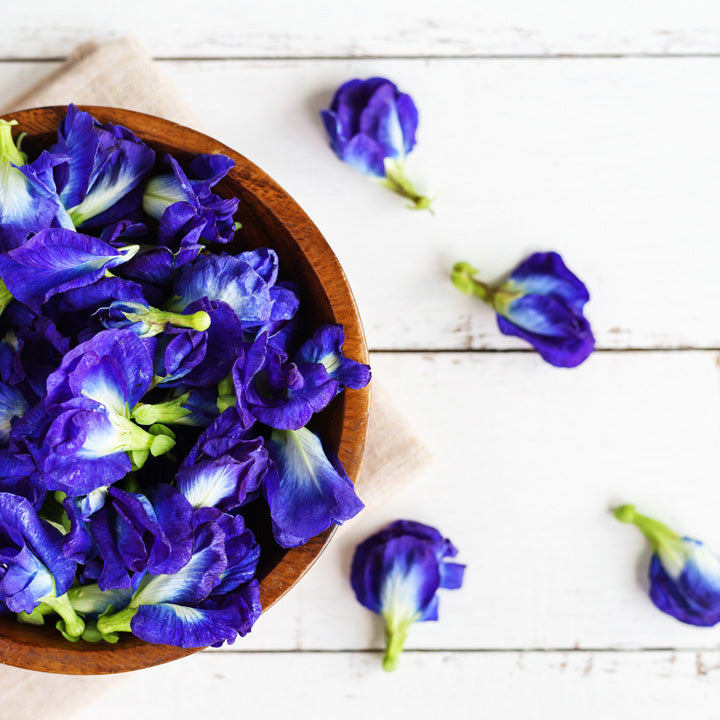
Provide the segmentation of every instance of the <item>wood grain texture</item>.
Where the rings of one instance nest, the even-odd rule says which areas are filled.
[[[243,716],[263,714],[271,718],[312,718],[320,702],[347,720],[365,720],[369,717],[412,717],[419,720],[435,720],[439,717],[535,718],[544,719],[651,717],[658,720],[676,720],[692,709],[695,718],[714,718],[720,695],[720,652],[607,653],[575,652],[405,653],[395,674],[383,673],[378,653],[247,653],[201,653],[181,661],[121,678],[96,678],[98,696],[77,707],[72,720],[95,720],[98,716],[147,718],[148,706],[160,707],[164,716],[185,720],[202,717],[235,717],[241,704]],[[36,720],[19,712],[12,720]],[[282,692],[273,691],[273,683],[282,682]],[[122,708],[123,716],[113,708]]]
[[[299,283],[302,308],[310,328],[324,322],[341,323],[346,329],[345,353],[361,362],[367,362],[368,357],[361,323],[349,285],[334,254],[312,222],[289,196],[261,170],[239,154],[209,137],[164,120],[123,110],[86,107],[100,122],[111,122],[129,127],[154,148],[159,158],[170,151],[181,163],[200,153],[223,153],[235,160],[236,166],[217,187],[218,194],[240,197],[240,208],[236,217],[244,225],[235,242],[222,248],[232,253],[259,247],[272,247],[278,254],[282,271]],[[53,630],[18,624],[4,617],[0,621],[0,662],[50,672],[89,674],[121,672],[146,667],[184,656],[194,651],[145,644],[133,639],[125,640],[110,648],[86,643],[69,644]],[[366,437],[370,389],[340,394],[326,412],[316,418],[314,427],[337,454],[351,479],[356,480],[362,462]],[[257,571],[261,584],[261,602],[264,609],[270,607],[292,587],[314,562],[331,537],[333,530],[328,530],[299,548],[285,550],[275,546],[267,521],[253,525],[264,553]],[[6,115],[6,119],[17,119],[19,131],[28,132],[25,149],[31,156],[51,143],[56,129],[65,112],[65,108],[43,108]]]
[[[89,39],[108,40],[130,34],[144,42],[156,57],[349,57],[368,56],[539,55],[652,53],[656,54],[717,53],[720,46],[720,8],[710,0],[609,0],[601,5],[591,1],[547,0],[540,5],[521,0],[486,0],[477,3],[464,0],[393,2],[382,0],[309,0],[301,5],[293,0],[276,0],[266,4],[237,0],[230,5],[220,0],[206,0],[201,9],[190,0],[126,0],[121,11],[115,6],[84,0],[68,3],[60,14],[51,0],[32,0],[14,5],[13,12],[4,19],[2,58],[63,58],[79,43]]]

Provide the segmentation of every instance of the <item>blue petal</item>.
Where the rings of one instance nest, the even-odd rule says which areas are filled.
[[[653,555],[650,567],[650,596],[655,605],[664,612],[685,623],[701,626],[712,626],[720,622],[720,559],[700,542],[684,537],[682,541],[686,555],[686,562],[678,577],[674,577],[657,554]]]
[[[577,314],[552,295],[525,295],[511,302],[507,311],[507,317],[497,316],[498,327],[503,334],[517,336],[529,341],[547,362],[560,367],[575,367],[584,361],[594,349],[594,339],[589,322],[581,315]]]
[[[171,645],[188,648],[234,642],[238,634],[243,635],[247,634],[260,613],[258,584],[254,581],[240,593],[228,594],[220,600],[207,600],[192,606],[170,603],[155,605],[141,605],[130,623],[133,634],[147,642]]]
[[[338,88],[332,100],[330,110],[335,113],[338,121],[339,136],[342,142],[347,142],[360,131],[360,119],[362,111],[378,88],[387,84],[393,85],[389,80],[379,77],[374,77],[366,80],[354,79],[346,82]]]
[[[220,154],[199,154],[194,157],[189,166],[191,176],[205,182],[212,187],[224,177],[226,176],[231,169],[235,167],[235,162],[227,156]]]
[[[341,159],[360,173],[372,177],[385,178],[385,160],[386,154],[384,149],[376,140],[365,135],[355,135],[344,147]]]
[[[130,131],[119,126],[101,126],[88,114],[70,105],[67,115],[58,131],[58,143],[50,150],[68,156],[67,174],[63,179],[60,195],[75,225],[104,226],[127,215],[139,207],[142,197],[136,192],[154,164],[156,154]]]
[[[91,284],[104,276],[105,270],[126,262],[137,251],[137,245],[118,250],[95,238],[59,228],[52,228],[40,232],[18,248],[0,256],[0,275],[14,297],[27,305],[38,306],[57,293]]]
[[[553,295],[560,298],[579,314],[589,299],[588,290],[582,281],[569,270],[558,253],[554,252],[533,254],[514,269],[506,286],[515,291],[520,291],[528,294]]]
[[[195,301],[205,298],[211,301],[222,301],[233,309],[242,323],[248,326],[258,325],[270,319],[272,303],[268,284],[263,278],[250,264],[239,258],[227,255],[204,255],[198,257],[194,262],[182,268],[178,274],[173,291],[177,298],[168,308],[172,311],[181,312]]]
[[[104,388],[96,383],[100,381],[94,376],[96,397],[106,397],[113,408],[118,397],[123,397],[123,405],[132,408],[143,396],[150,386],[153,375],[153,364],[148,345],[130,330],[118,329],[99,332],[89,340],[79,345],[66,354],[59,369],[49,376],[47,387],[48,391],[47,404],[61,403],[74,398],[85,391],[83,377],[87,376],[89,383],[92,364],[80,368],[77,379],[71,382],[70,378],[78,370],[80,362],[86,357],[98,364],[102,358],[109,358],[113,363],[113,368],[121,372],[122,384],[109,385]]]
[[[358,599],[364,606],[391,619],[395,623],[406,621],[418,621],[422,619],[433,619],[432,603],[440,584],[440,576],[437,559],[432,549],[424,542],[410,536],[392,538],[382,543],[372,545],[366,554],[354,558],[351,573],[351,583]],[[428,617],[422,618],[429,607]]]
[[[354,516],[364,507],[357,496],[352,483],[339,465],[335,466],[329,460],[318,437],[306,428],[296,430],[274,430],[267,448],[278,469],[268,474],[265,484],[265,491],[274,525],[275,538],[281,546],[288,547],[299,545],[328,528],[333,523],[340,524]]]
[[[370,367],[344,357],[342,347],[345,337],[342,325],[322,325],[316,329],[311,339],[304,343],[292,359],[296,363],[318,363],[323,365],[329,377],[338,381],[340,391],[343,387],[358,388],[365,387],[370,380]]]
[[[405,141],[397,110],[396,101],[397,90],[393,84],[387,83],[377,88],[360,115],[360,132],[370,137],[380,144],[386,157],[403,157],[405,150]]]
[[[121,479],[131,471],[131,463],[128,455],[117,447],[122,448],[124,439],[110,420],[103,414],[86,410],[69,410],[61,414],[51,422],[39,458],[47,487],[51,490],[60,490],[72,496],[84,495],[96,489]]]
[[[182,605],[197,602],[205,598],[227,567],[227,561],[224,548],[224,533],[215,523],[205,523],[196,533],[193,555],[187,564],[174,574],[162,575],[147,575],[143,578],[133,599],[133,603],[139,605],[154,605],[164,603],[170,603]]]
[[[75,576],[76,563],[66,558],[62,552],[62,535],[54,528],[38,517],[37,512],[27,499],[7,493],[0,493],[0,566],[5,566],[7,571],[0,581],[0,596],[13,612],[31,612],[40,597],[54,591],[59,596],[68,590]]]

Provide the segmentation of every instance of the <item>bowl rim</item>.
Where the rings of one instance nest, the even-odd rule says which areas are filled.
[[[345,326],[345,354],[368,364],[368,351],[360,315],[346,276],[337,258],[320,231],[292,197],[266,173],[240,153],[209,136],[169,120],[140,112],[107,106],[78,105],[101,122],[125,126],[149,144],[174,144],[189,154],[220,153],[231,157],[237,163],[228,176],[238,182],[286,229],[314,271],[328,301],[334,321]],[[14,619],[0,617],[0,663],[28,669],[65,674],[109,674],[150,667],[193,654],[203,648],[186,649],[170,646],[149,644],[130,636],[115,645],[81,642],[72,644],[44,628],[21,624]],[[339,436],[338,456],[353,484],[357,481],[365,452],[371,391],[369,386],[359,390],[345,390],[340,397],[343,404],[343,421]],[[288,550],[271,572],[274,582],[272,587],[261,581],[261,602],[263,613],[288,592],[312,566],[327,545],[337,527],[333,526],[302,546]],[[67,106],[48,106],[5,113],[0,119],[18,121],[18,130],[29,135],[54,132],[67,112]]]

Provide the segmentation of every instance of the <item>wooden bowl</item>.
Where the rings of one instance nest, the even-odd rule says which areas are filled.
[[[110,122],[128,127],[155,150],[159,163],[168,151],[183,164],[198,153],[222,153],[232,158],[237,166],[214,188],[219,195],[240,197],[240,205],[235,218],[243,224],[236,241],[223,249],[232,252],[271,246],[279,255],[281,274],[298,282],[300,288],[301,308],[313,326],[326,322],[341,323],[346,332],[345,355],[367,364],[368,356],[361,322],[352,293],[340,264],[318,229],[292,198],[266,174],[243,156],[208,136],[160,118],[120,109],[101,107],[81,107],[103,123]],[[0,616],[0,663],[47,672],[74,674],[101,674],[123,672],[153,666],[192,654],[198,650],[148,644],[126,633],[116,644],[66,641],[53,627],[40,627],[18,623],[13,616]],[[332,528],[298,548],[285,550],[274,543],[267,518],[248,518],[262,549],[258,573],[263,611],[269,608],[295,584],[316,560],[332,536]],[[342,392],[325,411],[314,418],[314,429],[338,455],[351,479],[356,481],[363,458],[367,431],[370,390],[366,389]],[[46,107],[7,114],[4,119],[18,121],[17,132],[27,132],[23,147],[32,160],[38,151],[52,145],[59,124],[66,112],[65,107]]]

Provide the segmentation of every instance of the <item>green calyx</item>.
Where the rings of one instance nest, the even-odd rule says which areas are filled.
[[[522,296],[523,293],[515,290],[509,282],[498,287],[493,287],[479,280],[474,276],[478,273],[478,269],[466,262],[458,262],[453,267],[451,274],[451,280],[454,286],[461,292],[467,295],[472,295],[491,305],[500,315],[507,315],[508,307],[513,301]]]
[[[210,327],[211,319],[208,313],[204,311],[200,311],[187,315],[161,310],[151,307],[145,312],[123,312],[124,316],[131,322],[143,322],[149,329],[143,334],[148,337],[162,333],[168,324],[175,327],[192,329],[200,331],[205,331]]]
[[[188,392],[174,399],[162,403],[152,404],[138,403],[133,410],[131,415],[132,419],[141,425],[152,425],[158,423],[177,423],[192,412],[187,408],[183,407],[184,403],[189,399],[190,393]]]
[[[638,513],[633,505],[627,504],[619,507],[614,510],[614,515],[616,519],[623,523],[635,525],[645,536],[650,542],[655,552],[661,549],[666,549],[675,545],[683,539],[680,535],[658,521]]]
[[[21,152],[12,137],[12,127],[18,124],[15,120],[10,121],[0,120],[0,160],[5,160],[17,166],[21,166],[27,164],[27,156]]]
[[[654,553],[659,556],[665,569],[671,576],[676,577],[680,574],[687,558],[687,549],[682,537],[662,523],[646,516],[637,513],[633,505],[624,505],[615,509],[614,516],[621,522],[634,525],[643,533],[650,543]]]
[[[131,623],[132,619],[138,610],[138,606],[130,606],[114,614],[109,614],[100,616],[97,621],[97,631],[104,636],[120,632],[131,632]]]
[[[427,210],[433,215],[432,204],[432,199],[419,193],[410,182],[405,175],[404,162],[391,158],[385,158],[384,164],[385,174],[385,178],[378,180],[381,184],[410,201],[408,208],[418,210]]]
[[[85,623],[77,614],[67,594],[58,597],[50,595],[40,598],[40,602],[48,606],[51,610],[41,609],[40,614],[47,614],[51,611],[59,615],[63,622],[63,634],[70,638],[80,638],[85,630]]]

